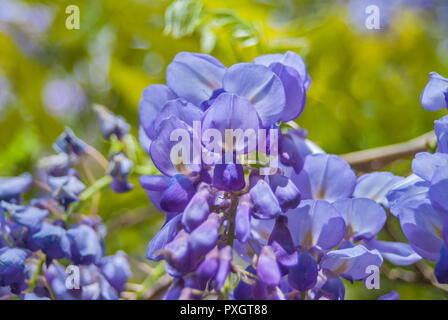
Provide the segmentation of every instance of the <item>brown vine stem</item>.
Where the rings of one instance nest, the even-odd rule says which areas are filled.
[[[434,132],[432,131],[406,142],[375,148],[345,154],[340,156],[345,160],[356,170],[364,172],[369,172],[377,170],[396,160],[413,156],[417,153],[425,151],[435,142],[436,138]]]

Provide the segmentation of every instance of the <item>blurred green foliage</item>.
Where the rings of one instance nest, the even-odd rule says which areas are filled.
[[[27,1],[31,5],[46,5],[54,17],[51,27],[39,37],[28,37],[26,42],[15,32],[0,31],[0,71],[11,83],[14,98],[0,114],[0,175],[7,176],[35,170],[39,157],[53,153],[51,145],[66,125],[70,127],[83,139],[107,153],[107,143],[101,138],[91,104],[100,103],[122,116],[133,126],[132,133],[138,135],[138,104],[143,88],[154,83],[164,83],[164,69],[179,51],[208,52],[227,65],[242,61],[250,61],[258,55],[291,50],[300,54],[306,62],[313,82],[308,94],[306,108],[296,123],[309,130],[309,137],[328,152],[337,154],[404,141],[431,130],[434,120],[442,116],[444,112],[432,113],[424,111],[419,103],[419,96],[428,79],[429,72],[436,71],[446,76],[448,72],[448,35],[436,18],[434,10],[403,9],[393,16],[387,28],[373,32],[353,22],[344,1],[282,0],[178,0],[174,2],[162,0],[98,1],[79,0]],[[163,216],[149,203],[136,178],[132,178],[135,191],[122,195],[114,195],[108,190],[102,192],[99,211],[109,229],[107,244],[110,251],[125,250],[133,259],[144,261],[145,246],[163,222]],[[54,77],[76,79],[85,92],[87,99],[82,112],[57,116],[43,106],[42,92],[46,82]],[[394,288],[404,298],[443,298],[441,291],[422,285],[414,285],[399,281],[383,280],[381,295]],[[81,15],[81,29],[67,30],[65,7],[71,4],[79,5]],[[347,283],[347,298],[376,298],[381,294]],[[398,174],[408,174],[410,161],[403,160],[389,167]],[[143,274],[135,267],[135,282],[141,281]],[[94,174],[100,175],[100,167]]]

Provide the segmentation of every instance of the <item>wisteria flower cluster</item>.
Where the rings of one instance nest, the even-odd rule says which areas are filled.
[[[58,154],[42,159],[36,179],[27,173],[17,177],[0,178],[0,295],[1,299],[17,297],[24,299],[109,299],[118,299],[131,274],[128,259],[124,252],[119,251],[112,255],[106,255],[104,240],[106,229],[97,213],[87,216],[77,213],[74,205],[85,199],[86,187],[75,167],[79,162],[88,177],[92,178],[91,173],[85,162],[85,156],[90,154],[106,167],[107,162],[99,152],[75,136],[68,127],[53,145]],[[121,153],[112,155],[105,177],[110,183],[112,190],[122,193],[133,188],[126,180],[133,163]],[[128,126],[121,117],[116,117],[103,107],[97,107],[101,131],[106,139],[114,135],[119,139],[128,134]],[[42,191],[25,205],[21,196],[34,186]]]
[[[297,53],[274,54],[258,57],[251,63],[239,63],[228,68],[210,55],[182,52],[177,55],[166,71],[166,85],[152,85],[144,90],[139,106],[141,143],[162,175],[141,176],[140,181],[152,203],[160,210],[166,213],[166,222],[149,244],[147,250],[147,258],[155,261],[165,260],[166,272],[174,278],[173,284],[166,294],[164,299],[199,299],[213,296],[236,299],[343,299],[345,294],[343,279],[351,281],[365,281],[374,269],[380,269],[384,258],[396,265],[410,265],[421,259],[422,252],[412,244],[377,240],[377,235],[386,223],[388,209],[395,212],[397,203],[389,195],[389,191],[404,183],[405,179],[386,172],[371,173],[357,177],[347,162],[335,155],[327,154],[307,138],[307,132],[290,121],[301,115],[305,105],[307,91],[311,84],[305,63]],[[210,165],[203,161],[195,164],[174,162],[171,156],[177,142],[171,133],[178,129],[187,130],[190,140],[199,139],[203,155],[210,152],[206,139],[197,136],[193,127],[195,121],[201,122],[202,130],[212,128],[224,133],[228,129],[276,130],[278,136],[278,150],[267,147],[265,155],[257,154],[257,160],[278,154],[278,167],[266,174],[261,170],[270,164],[259,160],[255,165],[239,163],[236,159],[242,154],[252,152],[246,145],[223,150],[234,155],[234,161]],[[256,143],[264,143],[273,136],[267,136]],[[398,298],[395,292],[383,298]],[[224,140],[217,143],[228,146]]]
[[[437,137],[437,151],[433,153],[423,152],[416,155],[412,163],[413,174],[405,179],[388,194],[388,200],[391,204],[391,212],[399,218],[402,229],[413,249],[421,256],[426,259],[437,262],[435,269],[435,275],[439,283],[448,283],[448,226],[447,222],[448,212],[448,115],[435,122],[434,130]],[[448,108],[448,80],[433,71],[430,75],[430,79],[421,96],[421,103],[426,110],[434,111]]]

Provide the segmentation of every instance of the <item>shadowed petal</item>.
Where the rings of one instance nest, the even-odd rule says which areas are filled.
[[[294,267],[289,268],[288,281],[291,287],[302,292],[308,290],[312,288],[316,285],[318,273],[318,266],[316,262],[312,256],[307,252],[301,252],[298,257],[298,262]]]
[[[440,257],[434,270],[434,272],[438,282],[444,284],[448,283],[448,248],[444,245],[443,245],[440,253]]]

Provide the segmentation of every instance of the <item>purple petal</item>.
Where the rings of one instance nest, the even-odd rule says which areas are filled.
[[[253,298],[253,288],[254,286],[242,280],[240,280],[235,288],[233,292],[233,297],[237,300],[252,300]],[[252,266],[253,265],[249,265],[246,269],[246,271],[252,274],[255,274],[256,272]],[[248,276],[248,278],[254,281],[255,281],[255,277]]]
[[[275,242],[279,244],[289,255],[296,251],[291,233],[288,227],[288,217],[283,215],[279,215],[276,219],[274,227],[271,232],[268,240],[268,244],[271,245]]]
[[[224,285],[231,268],[231,264],[233,251],[231,246],[225,246],[224,248],[220,249],[219,254],[219,265],[215,278],[215,282],[216,290],[220,290],[222,289]]]
[[[238,240],[242,243],[246,243],[250,237],[251,229],[250,218],[252,211],[253,205],[249,194],[244,194],[240,199],[236,210],[235,219],[235,235]]]
[[[180,219],[181,219],[181,215],[178,215],[166,222],[156,235],[152,238],[147,247],[146,255],[147,259],[154,261],[159,261],[164,257],[156,252],[164,248],[167,244],[173,240],[176,235],[178,231]]]
[[[401,209],[399,217],[402,229],[410,244],[415,252],[424,258],[435,261],[439,260],[440,251],[443,244],[442,235],[442,230],[445,218],[445,214],[432,206],[429,200],[416,200],[408,203]]]
[[[244,170],[242,164],[230,163],[228,164],[216,164],[213,173],[213,186],[220,190],[228,191],[233,190],[240,190],[245,187]]]
[[[402,209],[407,206],[407,203],[417,200],[420,200],[428,198],[429,186],[429,182],[425,181],[417,176],[413,174],[408,177],[394,185],[394,188],[387,193],[386,197],[388,200],[390,206],[390,210],[393,215],[397,217],[399,216]]]
[[[139,128],[138,138],[140,144],[145,151],[145,152],[149,154],[149,151],[152,140],[148,137],[145,131],[141,125]]]
[[[223,140],[216,143],[220,145],[220,150],[225,150],[225,152],[230,152],[245,153],[252,152],[256,146],[256,142],[252,148],[247,149],[248,145],[244,136],[243,135],[245,131],[252,134],[247,139],[253,138],[255,142],[257,131],[259,127],[259,120],[257,112],[250,102],[246,99],[233,94],[223,93],[217,98],[206,112],[202,120],[202,130],[205,131],[211,129],[215,129],[219,131]],[[237,130],[242,130],[241,138],[238,137],[236,143],[232,150],[226,150],[224,140],[228,129],[236,131]]]
[[[311,289],[316,285],[318,273],[318,266],[316,262],[312,256],[307,252],[301,252],[298,257],[298,263],[294,266],[289,269],[288,280],[291,287],[302,292]]]
[[[182,224],[186,231],[190,232],[203,222],[205,221],[210,211],[209,203],[210,193],[208,189],[203,189],[195,194],[189,202],[185,208],[182,215]]]
[[[223,79],[223,88],[228,92],[233,93],[246,98],[250,101],[255,108],[262,122],[263,126],[267,128],[276,122],[280,120],[285,108],[285,93],[280,79],[269,68],[259,65],[247,63],[240,63],[234,65],[228,69]]]
[[[353,197],[358,198],[368,198],[373,200],[387,207],[389,204],[386,195],[390,190],[394,188],[396,184],[404,179],[404,178],[396,176],[391,173],[387,172],[375,172],[373,173],[366,174],[357,179],[357,183],[355,189],[353,193]]]
[[[288,50],[285,54],[270,54],[258,57],[254,59],[254,63],[263,65],[268,67],[274,63],[280,63],[287,66],[294,68],[299,74],[304,83],[306,90],[308,90],[311,84],[311,79],[307,72],[307,68],[302,58],[297,54]]]
[[[304,167],[300,174],[292,177],[293,181],[302,193],[302,199],[323,199],[332,202],[342,198],[351,197],[356,183],[356,175],[347,163],[341,158],[335,155],[319,154],[313,154],[306,157]]]
[[[253,202],[254,206],[252,210],[252,214],[257,218],[262,219],[271,219],[281,213],[281,209],[278,201],[267,182],[259,178],[255,185],[251,188],[249,192]]]
[[[71,253],[73,262],[77,264],[86,265],[93,263],[98,264],[103,254],[103,250],[101,245],[100,240],[96,232],[90,227],[86,225],[79,225],[67,231],[67,235],[70,239],[71,243]]]
[[[176,96],[167,86],[159,84],[155,84],[149,86],[143,91],[141,99],[139,103],[139,116],[140,124],[148,137],[153,138],[155,137],[155,133],[153,125],[158,113],[169,100],[176,99]]]
[[[281,117],[281,121],[285,122],[296,119],[303,111],[305,106],[306,100],[306,89],[300,76],[298,72],[294,68],[284,65],[280,63],[273,63],[269,68],[277,75],[282,82],[285,92],[285,109]]]
[[[180,276],[187,272],[191,271],[192,266],[194,262],[197,263],[197,261],[193,261],[191,256],[191,252],[190,248],[188,244],[190,238],[189,234],[182,230],[174,237],[174,239],[167,244],[160,253],[164,254],[166,262],[165,265],[165,269],[167,273],[174,277]]]
[[[283,212],[286,212],[287,210],[296,208],[300,204],[301,195],[295,184],[288,178],[284,176],[279,174],[271,175],[269,177],[270,186],[280,205]]]
[[[365,278],[370,275],[366,270],[368,266],[377,266],[379,269],[383,262],[383,259],[380,253],[376,250],[370,251],[361,245],[358,245],[353,247],[344,249],[340,249],[328,252],[322,259],[320,264],[323,269],[330,271],[334,274],[339,276],[340,275],[349,280],[360,280]]]
[[[163,120],[160,125],[160,130],[156,139],[151,143],[150,150],[150,155],[156,167],[165,175],[172,176],[178,173],[182,173],[199,172],[202,167],[198,164],[191,164],[193,152],[192,150],[195,143],[200,143],[200,140],[191,132],[191,128],[184,122],[172,116],[171,118]],[[177,159],[179,155],[172,150],[175,146],[182,147],[181,158]],[[176,132],[182,134],[181,136],[177,136]],[[176,137],[171,138],[172,133]]]
[[[427,181],[431,181],[433,177],[436,170],[440,167],[444,166],[448,166],[448,154],[438,153],[433,154],[425,152],[417,154],[414,159],[412,163],[412,169],[415,174],[423,179]]]
[[[190,179],[183,175],[178,174],[171,178],[170,183],[168,187],[163,193],[160,199],[160,206],[164,211],[169,212],[182,212],[185,208],[195,193],[195,189]]]
[[[218,215],[214,213],[209,215],[208,219],[195,229],[191,233],[188,241],[189,247],[191,250],[191,258],[193,262],[198,262],[200,257],[208,253],[216,245],[218,238],[219,229],[221,225]]]
[[[151,202],[158,210],[163,211],[160,205],[160,200],[164,192],[168,187],[170,183],[171,179],[170,177],[159,175],[145,175],[140,177],[140,183],[142,187],[147,193],[148,197]]]
[[[263,281],[266,285],[271,286],[275,286],[279,284],[281,279],[281,272],[276,260],[276,257],[271,247],[269,246],[265,246],[261,250],[256,269],[257,275],[261,281]]]
[[[365,244],[369,250],[376,249],[380,252],[383,257],[388,260],[395,265],[410,265],[422,259],[412,248],[408,243],[395,242],[383,241],[372,240]]]
[[[119,293],[125,290],[125,286],[129,278],[132,274],[130,268],[129,261],[126,254],[122,251],[118,251],[112,256],[103,257],[101,261],[100,268],[103,274],[112,287]]]
[[[20,176],[16,177],[0,177],[0,200],[4,200],[7,201],[13,199],[17,200],[21,193],[28,191],[32,187],[33,179],[31,175],[26,173]]]
[[[206,287],[207,282],[208,282],[214,278],[218,269],[219,265],[219,252],[217,248],[215,248],[206,255],[204,259],[201,263],[196,270],[196,275],[204,288]]]
[[[8,286],[12,285],[14,292],[14,286],[19,285],[19,282],[24,282],[25,274],[25,262],[26,258],[30,255],[30,252],[24,249],[17,248],[13,247],[5,247],[0,249],[0,286]]]
[[[341,214],[345,221],[346,225],[348,231],[355,241],[362,239],[372,239],[382,228],[386,221],[386,213],[381,205],[370,199],[363,198],[347,199],[340,199],[333,203],[333,205]]]
[[[301,129],[293,129],[295,130],[290,130],[286,133],[280,135],[279,146],[279,152],[281,163],[287,166],[292,166],[296,173],[300,173],[303,167],[306,156],[310,154],[319,153],[324,153],[323,150],[310,141],[305,138],[307,134],[305,130]]]
[[[289,230],[293,230],[292,235],[295,246],[300,246],[303,250],[314,248],[321,250],[328,250],[338,245],[343,238],[346,232],[346,228],[344,220],[339,212],[328,202],[321,200],[306,200],[301,202],[298,208],[287,212]]]
[[[377,299],[379,300],[399,300],[399,295],[396,291],[392,290],[390,293],[383,295],[382,296]]]
[[[434,130],[436,134],[438,142],[438,152],[444,153],[448,153],[448,116],[446,116],[439,120],[436,120],[435,123]]]
[[[338,277],[331,277],[333,278],[328,278],[326,282],[323,285],[321,289],[322,296],[323,296],[329,299],[336,300],[343,300],[345,296],[345,289],[343,281]]]
[[[448,92],[448,80],[435,72],[431,72],[429,81],[421,94],[420,101],[423,107],[427,110],[432,111],[436,111],[444,108],[448,108],[447,94]]]
[[[184,100],[180,99],[176,99],[165,102],[166,103],[157,115],[157,116],[153,123],[153,131],[157,134],[159,130],[161,123],[165,120],[174,117],[188,125],[188,126],[193,127],[193,122],[196,121],[200,122],[203,115],[202,111],[192,104]]]
[[[207,100],[211,97],[214,90],[221,88],[221,84],[226,68],[222,63],[210,55],[196,53],[182,52],[177,54],[175,58],[167,68],[166,73],[166,84],[180,97],[190,102],[199,107],[203,101]]]
[[[19,224],[32,229],[40,229],[42,222],[46,219],[49,214],[49,210],[43,210],[36,207],[30,206],[19,206],[5,202],[6,201],[1,201],[0,206],[9,213],[9,216],[12,221]]]
[[[436,170],[433,178],[431,181],[431,185],[429,191],[429,197],[432,203],[436,206],[448,212],[448,165]]]
[[[443,245],[440,253],[440,257],[434,270],[434,273],[436,277],[438,282],[444,284],[448,283],[448,248],[444,245]]]
[[[70,244],[70,241],[67,235],[66,230],[61,227],[49,224],[44,222],[39,232],[35,233],[32,237],[35,242],[43,252],[47,254],[48,258],[53,259],[71,258]]]

